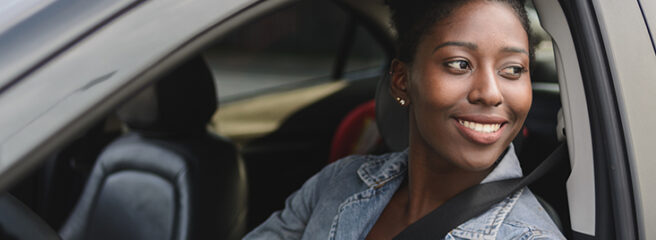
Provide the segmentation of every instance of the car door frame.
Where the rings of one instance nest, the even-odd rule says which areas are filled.
[[[561,30],[566,28],[570,33],[561,34],[554,32],[555,27],[546,26],[554,38],[554,49],[562,51],[556,53],[561,87],[565,89],[562,96],[568,136],[571,152],[570,156],[573,171],[568,182],[568,194],[574,239],[647,239],[656,233],[646,227],[653,223],[654,210],[649,206],[640,203],[654,202],[654,194],[644,185],[654,178],[643,174],[654,167],[645,156],[652,156],[653,151],[645,146],[646,135],[654,132],[643,125],[655,122],[656,118],[653,114],[640,113],[654,104],[639,104],[638,99],[645,99],[649,91],[654,89],[654,84],[649,83],[648,76],[654,76],[653,40],[649,36],[649,31],[638,1],[617,3],[604,0],[586,0],[582,1],[533,1],[545,13],[561,12],[567,23],[560,23]],[[571,134],[584,130],[587,124],[589,134]],[[572,107],[586,106],[579,112],[572,112]],[[582,84],[582,89],[567,88],[573,84]],[[571,67],[562,62],[577,66],[579,72],[571,71]],[[580,172],[593,173],[581,178]],[[573,49],[568,46],[568,36],[573,44]],[[622,35],[622,30],[630,32],[629,36]],[[632,57],[638,59],[637,63],[630,61]],[[594,189],[594,194],[589,194],[589,189]],[[590,145],[591,149],[586,149],[586,145]],[[589,210],[580,212],[580,208]],[[634,69],[631,64],[637,65]]]

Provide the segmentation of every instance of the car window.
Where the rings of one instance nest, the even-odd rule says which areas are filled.
[[[334,59],[339,46],[345,24],[346,14],[329,1],[304,1],[262,17],[232,32],[222,39],[212,48],[205,55],[217,80],[219,100],[224,101],[229,101],[250,96],[259,93],[287,87],[309,81],[323,81],[330,75]]]
[[[302,1],[267,14],[230,32],[213,46],[204,52],[204,56],[211,68],[215,78],[218,96],[221,107],[213,119],[211,126],[218,133],[239,142],[262,136],[277,129],[287,117],[301,109],[346,87],[350,81],[380,75],[389,55],[381,45],[362,24],[346,11],[331,1],[314,1]]]
[[[372,35],[363,25],[357,24],[355,27],[353,45],[351,50],[347,58],[345,68],[345,75],[347,78],[351,77],[356,78],[361,75],[367,75],[365,74],[374,75],[379,74],[386,65],[387,56],[385,51],[383,51],[380,44],[371,44],[377,42]]]
[[[277,9],[233,30],[207,49],[203,54],[213,73],[216,83],[220,107],[213,117],[209,126],[212,131],[231,140],[238,146],[248,172],[249,198],[248,230],[253,228],[282,206],[286,197],[327,163],[331,141],[340,122],[353,108],[374,98],[377,83],[391,55],[391,49],[385,43],[390,42],[391,36],[383,23],[375,25],[368,21],[370,16],[352,10],[352,6],[338,4],[330,0],[305,0]],[[279,172],[281,176],[271,177],[273,172]]]

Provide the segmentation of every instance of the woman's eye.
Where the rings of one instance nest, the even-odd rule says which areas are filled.
[[[447,62],[446,61],[445,66],[460,72],[460,71],[464,71],[472,69],[471,68],[470,63],[464,60],[456,60],[454,61]]]
[[[522,73],[526,72],[526,69],[524,67],[518,66],[511,66],[509,67],[503,68],[500,72],[501,75],[507,78],[514,79],[518,79],[521,75]]]

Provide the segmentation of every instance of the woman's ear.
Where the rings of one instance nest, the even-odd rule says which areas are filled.
[[[407,106],[410,102],[407,92],[409,80],[408,69],[408,65],[401,61],[397,59],[393,59],[391,63],[389,75],[390,87],[390,93],[395,100],[402,106]]]

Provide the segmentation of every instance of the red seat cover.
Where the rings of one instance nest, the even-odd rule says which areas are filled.
[[[378,143],[382,140],[376,124],[375,115],[375,102],[373,99],[358,106],[346,115],[338,127],[332,141],[329,163],[337,160],[343,157],[353,154],[366,154],[371,152]]]

